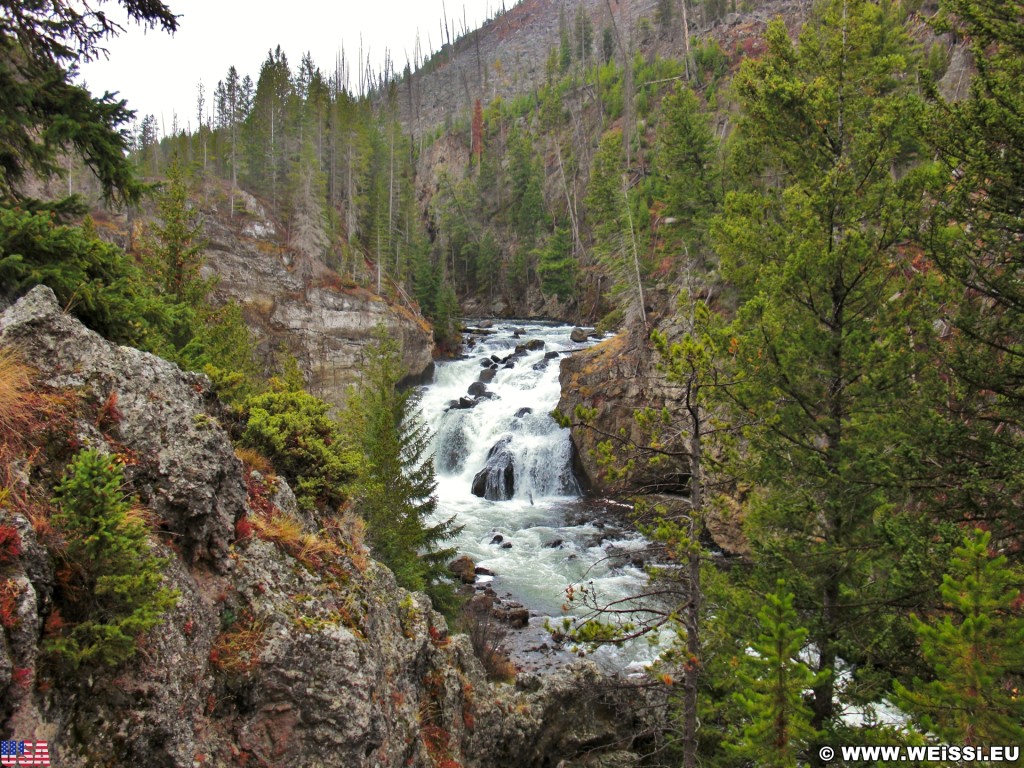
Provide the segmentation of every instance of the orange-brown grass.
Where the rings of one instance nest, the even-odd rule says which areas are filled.
[[[18,623],[19,619],[17,611],[18,601],[21,594],[21,589],[17,582],[11,579],[0,582],[0,626],[9,629],[15,627]]]
[[[274,474],[274,470],[270,460],[256,450],[243,447],[238,447],[234,450],[236,456],[248,470],[254,470],[259,472],[266,477]]]
[[[39,405],[39,398],[32,383],[33,369],[24,363],[18,350],[12,347],[0,348],[0,440],[4,443],[16,442],[20,444],[27,431],[33,424]]]
[[[254,669],[258,664],[263,647],[266,627],[266,621],[246,614],[229,629],[219,634],[214,640],[209,656],[211,664],[223,671],[233,673],[245,673]]]

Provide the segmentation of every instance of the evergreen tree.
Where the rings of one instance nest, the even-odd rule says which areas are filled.
[[[60,511],[52,520],[64,537],[64,555],[70,564],[69,575],[59,585],[57,601],[66,625],[57,637],[46,641],[45,648],[73,668],[92,664],[115,666],[135,654],[139,637],[159,624],[178,601],[178,592],[161,586],[165,560],[152,554],[145,522],[131,510],[131,504],[122,494],[123,471],[115,456],[104,456],[93,450],[83,450],[76,455],[56,490],[56,498]]]
[[[439,609],[448,609],[454,606],[454,593],[446,573],[446,564],[455,551],[442,545],[456,533],[452,519],[434,523],[431,519],[436,509],[436,483],[428,429],[412,412],[412,390],[400,390],[399,384],[405,373],[401,365],[400,346],[382,325],[375,332],[373,342],[366,348],[361,385],[351,392],[347,415],[348,428],[356,435],[364,457],[364,465],[356,486],[356,507],[367,522],[367,536],[376,557],[393,570],[400,585],[413,590],[425,590]]]
[[[310,510],[319,506],[336,507],[347,499],[347,487],[359,471],[359,458],[337,421],[330,416],[330,405],[302,390],[302,374],[292,358],[283,376],[271,378],[268,391],[250,397],[242,407],[248,419],[240,443],[260,452],[271,460],[275,468],[284,474],[292,486],[300,506]]]
[[[0,94],[0,199],[5,205],[41,203],[29,200],[19,187],[29,173],[45,178],[63,174],[61,155],[67,149],[80,156],[100,182],[105,198],[117,201],[135,201],[142,190],[126,157],[127,135],[122,128],[133,117],[125,102],[109,92],[98,98],[72,82],[76,64],[98,57],[103,40],[122,31],[118,24],[104,12],[80,7],[66,0],[1,0],[0,13]],[[177,18],[161,0],[119,0],[132,21],[172,32],[177,28]],[[72,197],[56,203],[58,209],[75,205]]]
[[[1018,695],[1024,674],[1024,620],[1020,608],[1022,575],[1009,567],[1006,556],[990,554],[991,533],[976,530],[956,551],[941,588],[946,615],[931,621],[914,618],[914,626],[925,658],[935,675],[928,683],[916,678],[909,687],[896,683],[897,700],[902,709],[912,713],[922,729],[941,743],[979,746],[1024,743],[1024,700]]]
[[[658,133],[657,168],[668,214],[677,217],[686,232],[695,235],[704,231],[709,217],[720,200],[719,174],[715,162],[715,143],[707,118],[703,113],[698,98],[688,86],[679,86],[664,99],[662,107],[662,124]]]
[[[0,281],[10,296],[20,296],[39,284],[45,284],[53,290],[60,304],[81,320],[88,327],[111,340],[159,353],[167,350],[165,333],[170,320],[166,306],[150,289],[148,277],[119,247],[99,239],[89,218],[79,227],[57,225],[48,213],[32,213],[22,210],[0,207]]]
[[[563,226],[556,226],[554,233],[544,248],[540,251],[537,269],[542,291],[546,294],[552,294],[563,300],[571,298],[575,291],[575,261],[572,257],[569,230]]]
[[[863,0],[830,0],[821,4],[794,46],[780,20],[769,25],[766,56],[744,62],[734,84],[743,109],[737,166],[744,164],[755,184],[747,191],[730,193],[712,229],[726,278],[738,287],[744,300],[733,327],[731,344],[740,379],[730,391],[742,413],[756,414],[744,475],[757,491],[751,495],[746,531],[767,578],[784,577],[807,613],[809,636],[819,649],[818,672],[833,671],[837,657],[890,663],[903,649],[885,644],[900,636],[897,607],[918,605],[925,597],[941,547],[917,545],[938,534],[918,515],[911,489],[921,478],[936,416],[930,409],[941,388],[928,348],[944,285],[933,274],[918,268],[901,244],[915,233],[929,169],[898,174],[918,106],[907,73],[911,44],[887,7]],[[835,676],[822,673],[814,687],[814,727],[820,729],[834,716]],[[916,544],[906,544],[891,533],[898,529]]]
[[[1000,537],[1021,535],[1019,500],[1024,490],[1024,267],[1024,133],[1024,90],[1024,36],[1021,31],[1020,3],[997,0],[943,0],[940,30],[950,30],[967,39],[977,67],[968,98],[948,101],[934,95],[924,125],[930,149],[943,165],[943,188],[927,231],[926,253],[961,290],[956,302],[947,314],[955,328],[944,351],[963,388],[956,406],[961,415],[960,432],[943,441],[943,461],[952,477],[971,481],[954,483],[948,501],[976,521],[983,521]]]
[[[735,696],[744,716],[742,729],[728,751],[745,760],[745,764],[768,768],[797,768],[800,755],[817,735],[811,724],[813,713],[803,699],[804,691],[815,687],[826,672],[817,675],[799,658],[807,638],[807,630],[799,626],[796,612],[793,606],[794,594],[784,590],[784,582],[779,581],[776,592],[766,595],[765,602],[757,617],[758,635],[750,642],[750,651],[743,655],[737,674],[743,691]]]
[[[641,311],[646,326],[646,314],[643,283],[645,268],[641,256],[646,250],[646,228],[641,228],[641,223],[648,219],[643,200],[630,189],[625,165],[622,132],[614,129],[603,136],[594,157],[586,203],[587,213],[595,238],[594,250],[600,263],[612,279],[611,295],[618,303],[631,302]]]
[[[510,193],[509,197],[511,222],[516,233],[526,248],[532,246],[539,226],[545,215],[541,169],[537,161],[535,151],[529,134],[515,129],[508,138],[508,154]]]

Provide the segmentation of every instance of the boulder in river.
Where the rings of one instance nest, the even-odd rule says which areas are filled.
[[[478,472],[473,480],[471,490],[474,495],[493,501],[512,499],[515,489],[515,465],[514,456],[510,448],[513,435],[505,435],[489,450],[485,467]]]
[[[577,327],[570,332],[570,340],[575,343],[582,343],[586,341],[588,337],[588,333],[583,328]]]
[[[476,576],[475,571],[476,567],[473,561],[467,556],[461,556],[448,564],[448,570],[464,584],[470,584],[474,583]]]

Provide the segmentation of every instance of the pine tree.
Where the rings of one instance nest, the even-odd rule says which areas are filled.
[[[537,269],[542,291],[546,294],[554,295],[563,300],[571,298],[575,290],[575,261],[572,257],[569,230],[563,226],[556,226],[554,233],[545,247],[540,250]]]
[[[92,450],[83,450],[74,457],[55,493],[60,512],[52,518],[56,529],[62,533],[65,543],[63,555],[71,566],[58,587],[57,601],[66,625],[58,636],[47,641],[44,647],[72,668],[88,665],[116,666],[135,654],[139,637],[159,624],[178,601],[177,591],[161,586],[165,559],[152,554],[145,522],[136,514],[132,514],[132,506],[122,493],[123,471],[116,457],[102,455]]]
[[[745,716],[745,721],[729,751],[755,765],[765,768],[796,768],[801,753],[817,735],[811,724],[813,712],[803,699],[804,692],[818,685],[823,672],[817,675],[799,658],[808,634],[806,629],[798,626],[793,593],[785,591],[784,582],[779,581],[775,593],[766,594],[765,603],[757,617],[758,635],[750,642],[750,650],[742,657],[737,675],[744,690],[735,697]]]
[[[166,179],[158,194],[157,203],[160,222],[153,225],[143,244],[143,263],[156,285],[172,303],[194,308],[204,300],[212,287],[209,281],[202,279],[200,274],[204,261],[205,241],[202,234],[202,224],[198,218],[198,212],[191,200],[189,175],[176,155],[166,171]]]
[[[612,279],[611,295],[620,303],[631,302],[640,310],[646,327],[646,314],[644,294],[644,266],[642,256],[646,249],[645,237],[646,229],[640,226],[647,218],[643,201],[630,190],[622,148],[622,132],[614,129],[603,136],[594,157],[586,203],[588,219],[591,223],[595,239],[594,251],[605,271]]]
[[[896,683],[897,704],[914,715],[922,730],[933,735],[939,743],[973,745],[1024,744],[1024,700],[1018,695],[1024,674],[1024,618],[1019,607],[1023,577],[1008,566],[1007,557],[990,553],[991,533],[975,530],[956,551],[941,588],[946,615],[932,620],[913,619],[923,655],[935,674],[929,683],[916,678],[909,686]]]
[[[831,671],[840,655],[850,660],[888,657],[901,649],[882,644],[897,623],[893,607],[920,600],[939,563],[922,547],[900,545],[889,531],[900,525],[923,540],[932,535],[927,520],[918,519],[910,488],[919,478],[936,416],[930,408],[941,388],[928,348],[944,284],[916,265],[903,243],[914,236],[930,176],[928,167],[895,175],[913,144],[912,117],[920,111],[907,74],[911,43],[885,6],[862,0],[830,0],[820,5],[795,46],[781,21],[769,25],[766,56],[744,62],[734,84],[743,112],[734,167],[743,168],[754,184],[726,197],[724,212],[712,225],[725,276],[744,297],[731,334],[739,378],[731,392],[741,413],[756,414],[744,476],[758,490],[751,495],[746,532],[770,581],[782,575],[803,605],[816,607],[807,617],[810,639],[819,647],[818,672]],[[823,728],[834,715],[835,677],[824,674],[814,688],[815,728]],[[903,557],[910,549],[925,553],[919,564]],[[905,568],[918,568],[913,579],[897,575]],[[865,634],[877,642],[866,649]]]
[[[366,521],[368,540],[376,557],[393,570],[400,585],[413,590],[425,590],[439,609],[453,608],[454,594],[444,567],[455,551],[442,545],[457,533],[452,519],[432,523],[437,501],[435,494],[436,483],[428,428],[412,412],[412,390],[400,390],[399,384],[405,373],[401,365],[400,346],[383,325],[377,327],[373,341],[366,349],[360,387],[351,391],[346,420],[347,426],[357,438],[364,457],[364,466],[356,486],[356,506]]]
[[[678,218],[682,227],[690,234],[702,233],[706,228],[708,218],[720,200],[720,182],[715,160],[715,142],[707,118],[702,112],[700,103],[696,95],[688,86],[679,86],[664,99],[662,107],[662,124],[658,133],[657,166],[668,214]]]
[[[955,327],[943,352],[964,388],[957,409],[962,413],[961,432],[941,442],[950,477],[972,479],[949,490],[951,504],[990,526],[998,538],[1020,536],[1019,498],[1024,491],[1024,281],[1024,147],[1024,90],[1024,47],[1020,3],[997,0],[944,0],[941,4],[939,31],[951,31],[968,43],[977,67],[967,98],[946,101],[935,94],[923,124],[930,150],[941,162],[944,183],[926,235],[926,253],[960,289],[954,310],[948,313]]]

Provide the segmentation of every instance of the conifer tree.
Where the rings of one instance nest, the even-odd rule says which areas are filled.
[[[914,235],[930,169],[894,174],[913,146],[911,117],[920,110],[907,73],[912,46],[886,6],[862,0],[828,0],[819,5],[794,46],[780,20],[769,25],[765,57],[744,62],[734,84],[743,109],[735,167],[743,167],[753,181],[749,189],[730,193],[712,229],[725,276],[744,297],[731,334],[739,381],[730,391],[742,413],[756,414],[744,476],[758,489],[751,495],[747,529],[767,578],[784,577],[802,605],[815,607],[807,616],[810,639],[819,647],[818,672],[833,670],[837,658],[877,658],[902,651],[881,644],[895,625],[894,607],[920,601],[937,563],[925,553],[919,563],[903,557],[910,549],[889,534],[898,525],[919,539],[932,534],[927,520],[917,518],[911,489],[921,470],[936,417],[929,407],[941,386],[927,351],[944,284],[918,266],[901,244]],[[814,728],[823,728],[834,715],[834,675],[821,675],[813,688]],[[913,579],[897,576],[903,568],[918,568]],[[866,633],[879,643],[868,650],[862,642]]]
[[[658,134],[658,170],[669,215],[680,218],[680,224],[688,233],[695,234],[704,232],[709,217],[720,200],[720,182],[715,160],[715,145],[713,136],[696,94],[687,86],[678,87],[664,99],[662,107],[662,124]]]
[[[975,530],[956,551],[941,588],[945,616],[929,620],[914,617],[914,626],[923,655],[935,674],[928,683],[916,678],[910,685],[895,684],[899,706],[914,715],[921,728],[942,743],[982,746],[996,744],[1024,744],[1024,701],[1018,693],[1024,680],[1024,617],[1019,606],[1024,578],[1009,566],[1007,557],[990,553],[991,533]]]
[[[454,594],[444,567],[455,551],[443,545],[457,532],[451,519],[435,523],[432,518],[436,508],[436,483],[428,429],[412,411],[413,391],[400,389],[399,384],[404,375],[398,342],[390,336],[384,326],[377,326],[373,341],[366,349],[360,387],[352,390],[345,421],[362,450],[364,465],[356,485],[356,507],[366,520],[368,540],[376,557],[393,570],[400,585],[409,589],[426,591],[440,610],[454,608]]]
[[[970,483],[951,483],[949,503],[994,530],[997,538],[1020,536],[1019,498],[1024,491],[1024,268],[1024,122],[1024,90],[1024,44],[1020,3],[1001,0],[942,0],[937,26],[964,39],[977,66],[967,99],[944,100],[935,93],[923,123],[930,150],[941,161],[943,187],[926,233],[926,253],[960,289],[955,305],[947,314],[955,329],[943,351],[963,388],[957,407],[962,416],[959,432],[942,441],[944,462],[951,478],[972,478]]]
[[[0,11],[0,115],[0,200],[7,204],[42,205],[28,197],[19,187],[29,173],[45,178],[62,174],[61,153],[67,150],[79,155],[99,180],[106,199],[135,202],[142,190],[126,157],[127,135],[123,128],[134,114],[111,92],[97,98],[72,80],[76,64],[98,57],[104,40],[123,31],[110,15],[63,0],[1,0]],[[177,18],[161,0],[119,0],[132,21],[172,32],[177,28]],[[76,204],[72,197],[49,205],[63,210]]]
[[[746,760],[746,764],[767,768],[797,768],[800,754],[817,735],[811,724],[813,713],[803,699],[804,692],[816,686],[824,673],[815,674],[800,658],[807,636],[807,630],[799,626],[797,614],[793,606],[794,594],[785,590],[784,582],[779,581],[775,592],[766,595],[765,602],[757,617],[758,634],[750,643],[750,651],[743,656],[737,673],[742,689],[735,697],[745,717],[742,729],[728,751]]]
[[[139,637],[160,623],[164,615],[176,605],[179,593],[161,585],[164,560],[151,552],[146,526],[140,516],[130,514],[131,504],[122,493],[123,471],[116,457],[102,455],[92,450],[83,450],[74,457],[57,489],[56,499],[61,511],[52,520],[65,539],[64,555],[73,566],[60,586],[58,600],[66,626],[56,637],[47,641],[45,647],[74,669],[86,665],[115,666],[135,654]]]

